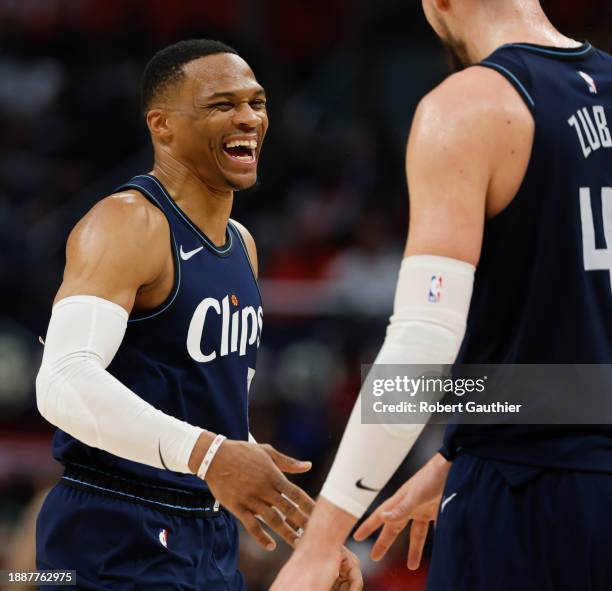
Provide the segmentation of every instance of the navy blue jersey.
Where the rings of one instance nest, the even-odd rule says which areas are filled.
[[[192,424],[238,440],[248,440],[248,389],[255,367],[263,320],[261,297],[240,231],[229,221],[225,246],[216,247],[181,211],[157,179],[149,174],[134,178],[117,190],[136,189],[163,211],[170,226],[175,275],[173,289],[166,301],[156,309],[130,316],[125,337],[108,371],[139,396],[163,412]],[[184,475],[126,460],[84,444],[59,429],[54,438],[54,457],[61,462],[82,464],[115,474],[120,472],[138,479],[190,490],[202,490],[205,484],[194,475]]]
[[[612,364],[612,57],[587,43],[578,48],[562,49],[529,44],[512,44],[501,47],[479,65],[498,71],[512,83],[532,113],[536,125],[531,157],[522,185],[511,203],[485,225],[481,258],[478,265],[466,333],[458,361],[464,363],[543,364]],[[480,427],[466,425],[447,429],[445,448],[450,455],[458,448],[475,455],[531,465],[612,471],[612,426]]]

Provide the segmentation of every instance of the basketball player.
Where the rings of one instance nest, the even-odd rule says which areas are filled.
[[[259,156],[268,125],[265,93],[246,62],[229,46],[209,40],[190,40],[166,48],[153,57],[144,71],[142,102],[155,153],[153,172],[135,177],[93,207],[75,227],[68,240],[65,274],[54,304],[37,384],[37,404],[43,416],[58,427],[54,440],[54,457],[67,466],[61,481],[47,497],[37,522],[37,562],[40,569],[76,569],[79,589],[170,589],[241,590],[246,587],[237,566],[238,538],[235,516],[261,545],[271,551],[276,544],[257,518],[292,545],[305,525],[312,501],[282,474],[308,471],[310,464],[282,455],[271,447],[249,442],[247,400],[262,330],[263,312],[258,288],[255,242],[243,226],[229,219],[234,192],[255,185]],[[362,588],[354,557],[345,555],[343,574],[337,581]]]
[[[538,0],[422,0],[429,23],[463,66],[474,66],[453,75],[422,100],[414,118],[407,149],[407,172],[410,194],[410,228],[398,282],[393,314],[377,364],[475,363],[612,363],[612,56],[559,34],[547,19]],[[362,524],[354,537],[363,539],[382,526],[371,556],[378,561],[411,520],[408,568],[417,569],[430,522],[438,517],[428,587],[431,591],[612,590],[608,550],[612,545],[612,430],[608,427],[494,427],[488,430],[472,425],[447,430],[443,449]],[[359,402],[351,416],[336,458],[303,539],[272,587],[273,591],[322,590],[336,571],[334,553],[412,446],[421,428],[360,424]],[[443,287],[431,297],[432,278]]]

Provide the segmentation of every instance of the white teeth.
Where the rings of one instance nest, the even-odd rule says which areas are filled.
[[[227,142],[225,145],[226,148],[239,147],[244,147],[252,149],[257,149],[257,140],[233,140],[235,141]]]
[[[233,158],[237,159],[244,162],[251,162],[253,161],[253,157],[251,156],[233,156]]]

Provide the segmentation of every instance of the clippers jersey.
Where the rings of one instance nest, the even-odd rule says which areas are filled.
[[[512,44],[501,47],[479,65],[496,70],[513,85],[531,111],[536,126],[529,166],[517,195],[505,209],[485,224],[481,259],[477,268],[465,338],[458,359],[458,363],[519,364],[612,364],[612,57],[587,43],[578,48],[564,49],[528,44]],[[612,426],[602,425],[497,426],[449,425],[442,453],[451,458],[457,450],[495,460],[535,466],[612,472]]]
[[[263,321],[260,293],[241,234],[230,220],[228,224],[226,244],[218,248],[193,224],[174,202],[160,182],[152,175],[139,175],[117,190],[136,189],[164,212],[170,228],[175,274],[173,289],[166,301],[156,309],[140,314],[131,313],[125,336],[117,353],[107,370],[140,397],[168,415],[237,440],[248,440],[248,389],[254,372]],[[181,474],[126,460],[85,444],[58,429],[54,439],[54,457],[62,463],[82,464],[111,474],[122,473],[137,481],[153,482],[181,489],[203,491],[207,486],[194,475]]]

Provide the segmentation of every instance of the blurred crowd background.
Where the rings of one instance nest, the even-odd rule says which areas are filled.
[[[406,135],[418,100],[449,73],[445,55],[414,0],[128,0],[0,0],[0,421],[0,565],[32,567],[32,524],[42,492],[56,481],[61,469],[50,457],[51,427],[36,414],[34,383],[52,300],[61,280],[65,241],[71,227],[95,202],[132,175],[149,170],[152,162],[147,133],[139,109],[139,80],[144,64],[156,50],[177,40],[194,37],[218,38],[238,48],[267,90],[271,125],[260,166],[260,187],[236,196],[234,217],[250,228],[258,244],[266,324],[251,399],[251,430],[259,441],[270,442],[287,453],[314,461],[313,472],[297,480],[314,496],[318,491],[359,388],[361,364],[372,361],[381,343],[389,314],[407,228],[408,212],[403,160]],[[553,22],[569,35],[612,51],[612,0],[548,0],[545,5]],[[424,590],[427,562],[417,574],[405,570],[405,539],[381,565],[367,561],[367,543],[354,548],[363,559],[367,591]],[[244,538],[242,563],[251,591],[266,590],[287,552],[264,553]],[[391,486],[395,487],[436,449],[441,430],[432,427],[399,471]]]

